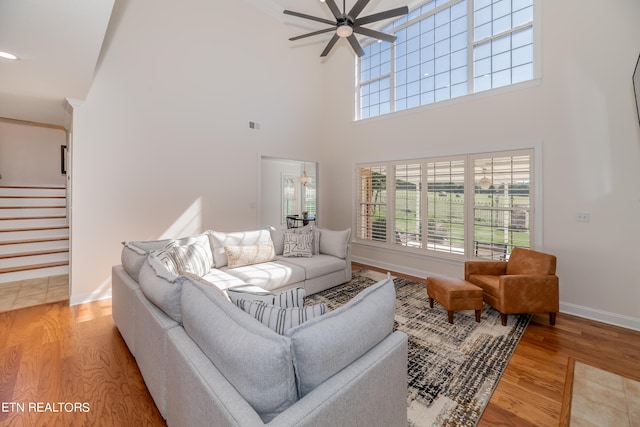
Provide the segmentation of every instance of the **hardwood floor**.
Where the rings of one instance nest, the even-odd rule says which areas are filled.
[[[0,313],[0,426],[161,426],[165,425],[146,388],[135,362],[114,325],[111,315],[111,299],[70,307],[65,301]],[[478,426],[557,426],[560,418],[567,364],[569,357],[640,381],[640,333],[560,313],[555,326],[549,326],[547,315],[536,315],[524,334],[480,421]]]
[[[25,308],[0,314],[0,426],[142,426],[165,425],[145,386],[136,364],[114,325],[111,315],[111,299],[70,307],[66,301]]]

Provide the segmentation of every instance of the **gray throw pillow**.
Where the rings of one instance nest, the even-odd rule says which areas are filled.
[[[267,326],[279,334],[283,334],[290,329],[303,323],[308,320],[322,315],[326,313],[326,304],[322,303],[305,307],[295,307],[285,308],[258,301],[239,300],[237,305],[243,310],[254,317],[263,324]]]

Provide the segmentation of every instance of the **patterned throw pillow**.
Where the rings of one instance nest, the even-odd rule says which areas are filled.
[[[311,257],[312,253],[313,233],[285,233],[284,240],[284,247],[283,256],[288,257]]]
[[[224,250],[228,260],[228,268],[234,268],[249,265],[272,261],[275,259],[275,251],[273,243],[270,241],[266,243],[259,243],[255,245],[243,246],[224,246]]]
[[[231,288],[226,290],[227,294],[232,302],[237,305],[240,300],[263,302],[270,305],[278,306],[283,308],[298,307],[304,306],[305,289],[301,287],[296,288],[285,291],[278,294],[271,293],[267,291],[263,292],[259,292],[246,290],[241,287],[237,288]]]
[[[191,273],[201,277],[209,273],[211,266],[210,248],[208,252],[206,246],[199,242],[184,245],[180,245],[175,242],[171,242],[164,248],[158,251],[154,251],[153,254],[169,271],[175,275],[180,275],[186,273]]]
[[[254,317],[259,321],[279,334],[283,334],[290,329],[300,325],[306,321],[326,313],[326,303],[321,303],[312,306],[284,308],[267,304],[263,302],[243,300],[238,300],[238,307]]]

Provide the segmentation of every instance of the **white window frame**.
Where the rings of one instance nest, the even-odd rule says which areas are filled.
[[[512,156],[529,155],[530,169],[529,196],[529,247],[533,249],[542,247],[541,151],[541,146],[537,144],[533,147],[530,146],[508,150],[414,159],[395,161],[369,162],[355,165],[355,188],[353,226],[356,231],[353,236],[353,243],[384,248],[390,250],[420,254],[432,257],[456,260],[466,260],[475,258],[475,238],[474,217],[475,203],[474,194],[477,183],[474,178],[474,160],[482,158],[498,158]],[[402,242],[396,240],[395,216],[389,216],[390,212],[396,213],[395,194],[396,166],[418,163],[422,163],[422,189],[428,191],[426,168],[429,163],[464,159],[464,249],[459,251],[451,248],[447,251],[437,250],[428,242],[429,237],[426,231],[429,215],[428,194],[421,194],[421,219],[422,227],[421,244]],[[359,216],[359,210],[362,203],[360,199],[360,169],[365,168],[375,168],[382,167],[386,168],[387,178],[386,200],[385,205],[387,218],[386,225],[386,241],[380,241],[373,239],[363,239],[357,227],[361,224]]]
[[[467,0],[467,44],[466,48],[467,64],[467,91],[465,95],[450,96],[446,99],[425,103],[421,101],[419,105],[396,110],[396,43],[390,45],[391,53],[390,72],[365,81],[361,81],[362,73],[362,58],[356,57],[355,78],[355,105],[354,117],[356,121],[369,119],[400,111],[410,110],[416,108],[433,105],[476,94],[489,92],[539,79],[541,71],[540,58],[540,44],[539,30],[541,0],[533,0],[533,22],[515,27],[477,41],[474,40],[474,1],[480,0]],[[481,45],[528,28],[532,28],[532,51],[533,59],[531,79],[499,86],[493,86],[487,89],[477,90],[474,77],[474,47]],[[388,112],[362,117],[362,98],[361,91],[364,86],[387,78],[390,82],[390,99]],[[436,6],[427,13],[419,15],[396,27],[391,30],[386,27],[383,31],[395,34],[395,32],[400,31],[430,16],[434,15],[463,1],[464,0],[451,0]],[[420,4],[410,12],[409,16],[423,6],[433,1],[427,0]],[[371,39],[362,44],[364,48],[379,41]],[[514,69],[511,65],[510,70]]]

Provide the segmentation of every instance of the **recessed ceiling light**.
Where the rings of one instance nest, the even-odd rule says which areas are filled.
[[[14,60],[18,59],[17,56],[14,55],[6,52],[0,51],[0,57],[7,59]]]

